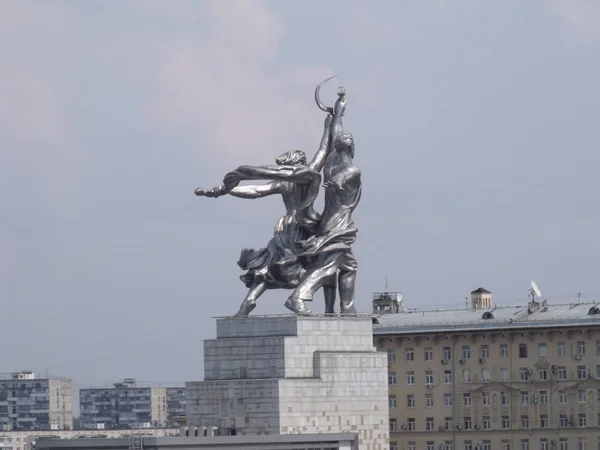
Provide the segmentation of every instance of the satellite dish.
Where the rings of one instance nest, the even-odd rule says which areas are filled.
[[[531,286],[530,295],[532,296],[532,300],[536,301],[535,300],[536,295],[538,298],[541,297],[541,292],[536,282],[532,280],[531,282]]]

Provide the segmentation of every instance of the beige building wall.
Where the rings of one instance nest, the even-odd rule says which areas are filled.
[[[166,388],[162,387],[152,387],[151,390],[151,415],[153,424],[158,423],[161,427],[167,423],[167,411]]]
[[[390,450],[600,450],[600,321],[593,327],[517,329],[498,331],[440,332],[411,335],[405,331],[395,335],[375,335],[375,346],[388,353],[388,373],[390,404]]]
[[[71,380],[57,378],[49,380],[49,393],[48,391],[50,409],[49,410],[49,415],[51,428],[60,430],[66,428],[72,431],[73,427],[72,391],[72,385]]]

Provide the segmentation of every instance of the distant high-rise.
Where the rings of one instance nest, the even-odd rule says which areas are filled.
[[[172,422],[171,418],[180,415],[181,411],[185,411],[185,388],[143,387],[137,385],[134,379],[129,378],[108,388],[88,388],[80,390],[80,405],[81,427],[85,429],[107,429],[149,427],[162,427],[168,425]],[[171,413],[168,407],[175,408]]]
[[[0,376],[0,430],[57,430],[72,429],[73,425],[72,400],[72,385],[70,379],[50,377],[38,377],[34,372],[25,371]]]

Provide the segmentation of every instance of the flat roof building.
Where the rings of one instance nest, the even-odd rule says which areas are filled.
[[[400,313],[382,314],[374,318],[374,338],[376,347],[387,352],[390,417],[390,450],[447,450],[454,449],[477,450],[576,450],[600,448],[600,306],[598,302],[554,305],[534,299],[524,306],[495,306],[492,301],[492,293],[481,288],[472,292],[469,308],[449,310],[405,310]]]
[[[39,377],[36,373],[29,371],[0,375],[0,431],[21,430],[53,430],[72,429],[73,425],[72,400],[72,385],[70,379],[54,377]]]

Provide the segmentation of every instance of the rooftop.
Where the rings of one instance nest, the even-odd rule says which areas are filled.
[[[591,302],[551,305],[545,301],[540,303],[531,301],[528,305],[514,306],[498,306],[488,309],[466,309],[406,310],[400,313],[388,313],[374,316],[374,321],[373,331],[375,335],[396,334],[431,333],[464,330],[542,328],[553,328],[565,326],[600,326],[600,302]]]

